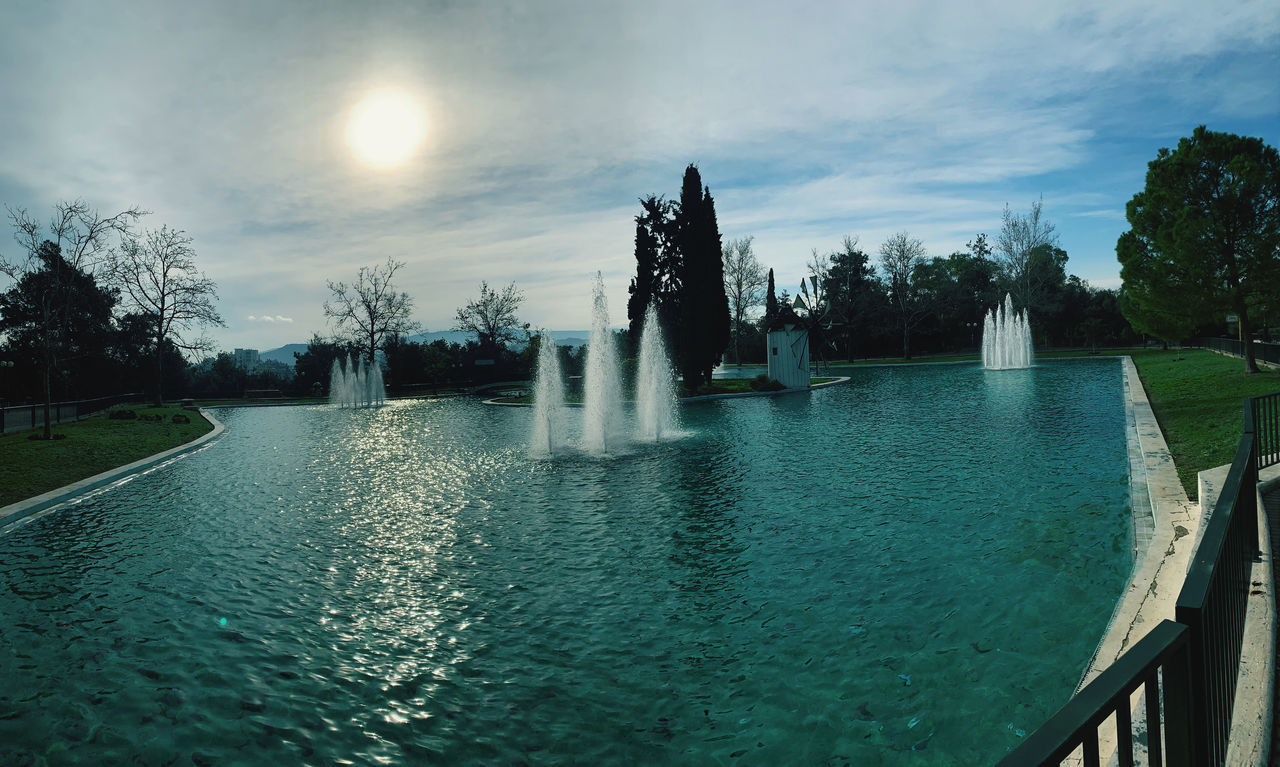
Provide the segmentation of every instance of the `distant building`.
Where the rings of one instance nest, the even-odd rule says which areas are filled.
[[[235,348],[233,354],[235,363],[238,368],[248,371],[252,371],[257,368],[260,362],[259,350],[255,349]]]
[[[782,305],[777,317],[769,326],[767,335],[768,351],[768,374],[770,378],[777,381],[787,388],[802,388],[810,386],[809,345],[808,332],[803,322],[790,306]]]

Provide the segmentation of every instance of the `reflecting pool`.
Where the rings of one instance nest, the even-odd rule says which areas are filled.
[[[211,446],[56,512],[8,529],[0,541],[0,762],[162,763],[651,764],[977,764],[993,762],[1067,699],[1103,630],[1129,569],[1128,484],[1120,362],[1090,359],[1003,372],[965,365],[853,369],[851,383],[795,396],[712,401],[684,407],[685,438],[598,459],[574,451],[550,461],[529,456],[531,409],[484,406],[475,400],[401,401],[370,411],[308,406],[219,410],[229,432]]]

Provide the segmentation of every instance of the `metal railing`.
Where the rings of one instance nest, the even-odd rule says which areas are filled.
[[[1099,765],[1099,726],[1114,715],[1119,765],[1129,767],[1135,762],[1130,698],[1141,687],[1145,687],[1148,763],[1156,767],[1215,767],[1223,763],[1228,746],[1253,566],[1258,555],[1257,474],[1265,450],[1275,464],[1280,400],[1280,393],[1245,400],[1243,433],[1227,478],[1193,556],[1175,606],[1176,621],[1164,621],[1120,657],[999,763],[1000,767],[1057,764],[1079,749],[1087,767]]]
[[[1256,466],[1258,470],[1280,463],[1280,393],[1276,393],[1252,398],[1252,414],[1256,444]]]
[[[106,409],[117,404],[142,401],[144,397],[140,392],[91,399],[65,402],[51,403],[48,417],[52,425],[71,421],[75,421]],[[0,434],[44,427],[44,404],[40,402],[14,406],[0,407]]]
[[[1240,357],[1244,357],[1244,346],[1241,340],[1229,338],[1215,338],[1201,337],[1186,341],[1182,345],[1203,348]],[[1280,344],[1255,341],[1251,341],[1256,359],[1262,361],[1280,365]]]
[[[1078,749],[1082,751],[1086,767],[1099,766],[1099,728],[1109,717],[1116,716],[1120,765],[1132,766],[1134,743],[1131,716],[1131,695],[1142,687],[1144,692],[1148,764],[1156,766],[1182,767],[1190,763],[1185,756],[1190,753],[1191,713],[1187,688],[1190,678],[1189,631],[1186,626],[1167,620],[1158,625],[1074,697],[1044,725],[1033,733],[999,763],[1000,767],[1059,763]]]
[[[1196,734],[1192,744],[1194,765],[1219,765],[1223,762],[1229,737],[1253,563],[1258,553],[1256,440],[1252,431],[1251,401],[1245,401],[1245,429],[1230,471],[1189,567],[1176,603],[1175,619],[1189,628],[1192,663],[1191,695]]]

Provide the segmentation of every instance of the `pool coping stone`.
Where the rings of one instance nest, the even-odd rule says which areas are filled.
[[[1183,489],[1162,433],[1131,357],[1124,356],[1127,429],[1130,453],[1135,561],[1127,586],[1117,603],[1107,628],[1076,689],[1077,693],[1164,619],[1175,620],[1175,606],[1189,566],[1230,465],[1210,469],[1199,474],[1197,501],[1191,501]],[[1271,602],[1273,575],[1269,541],[1264,541],[1260,561],[1253,566],[1252,581],[1261,583],[1249,604],[1233,720],[1226,764],[1266,764],[1271,729],[1275,663],[1276,615]],[[1117,763],[1117,744],[1113,718],[1098,730],[1101,764]],[[1280,466],[1261,472],[1257,492],[1280,483]],[[1131,698],[1134,723],[1145,722],[1143,690],[1137,690]],[[1135,760],[1145,761],[1145,748],[1135,739]],[[1078,753],[1063,761],[1064,765],[1080,764]],[[1259,504],[1260,530],[1267,525]]]
[[[8,526],[40,514],[64,503],[137,473],[145,471],[157,465],[199,449],[225,432],[225,426],[208,412],[206,408],[200,408],[199,413],[213,426],[212,430],[189,442],[119,467],[114,468],[33,497],[0,508],[0,532]]]

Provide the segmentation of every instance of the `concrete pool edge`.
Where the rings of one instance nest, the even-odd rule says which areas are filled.
[[[1146,547],[1136,546],[1135,562],[1124,592],[1118,600],[1107,628],[1076,689],[1081,689],[1163,619],[1173,619],[1175,603],[1186,573],[1200,521],[1199,506],[1188,499],[1179,481],[1171,455],[1131,357],[1122,358],[1127,416],[1132,415],[1126,428],[1130,451],[1134,502],[1132,522],[1136,535],[1150,535]],[[1148,502],[1140,509],[1139,504],[1144,495]]]
[[[213,426],[212,430],[191,441],[122,466],[114,468],[24,500],[0,508],[0,533],[9,526],[49,510],[64,503],[125,478],[145,471],[169,460],[179,457],[202,447],[225,432],[225,426],[202,407],[198,412]]]
[[[1078,693],[1163,619],[1173,619],[1177,600],[1194,547],[1195,533],[1200,523],[1199,505],[1191,502],[1182,487],[1165,440],[1131,356],[1121,356],[1126,413],[1126,439],[1130,465],[1132,517],[1130,523],[1135,536],[1134,563],[1125,588],[1118,599],[1107,626],[1074,691]],[[1098,730],[1099,750],[1103,764],[1116,755],[1118,743],[1113,718]],[[1078,764],[1076,753],[1063,764]],[[1145,547],[1139,545],[1140,537],[1149,537]]]
[[[1150,541],[1144,546],[1135,545],[1135,565],[1102,638],[1077,687],[1077,693],[1162,620],[1175,620],[1175,606],[1190,563],[1230,465],[1199,473],[1197,501],[1192,501],[1186,496],[1131,357],[1123,356],[1129,450],[1130,448],[1134,533],[1142,527],[1142,517],[1149,515]],[[1270,543],[1266,536],[1260,537],[1260,556],[1253,569],[1252,580],[1256,583],[1249,603],[1226,764],[1260,764],[1268,759],[1273,713],[1276,631],[1276,613],[1271,603],[1274,586]],[[1097,730],[1102,764],[1115,764],[1118,752],[1114,717]],[[1145,723],[1145,701],[1141,689],[1131,696],[1132,722]],[[1261,473],[1256,491],[1260,497],[1264,486],[1280,486],[1280,466]],[[1267,520],[1259,497],[1259,529],[1266,530]],[[1145,759],[1145,747],[1135,740],[1135,758]],[[1078,752],[1062,763],[1068,765],[1080,764]],[[1133,461],[1135,445],[1141,460]],[[1144,495],[1150,503],[1138,503]]]

